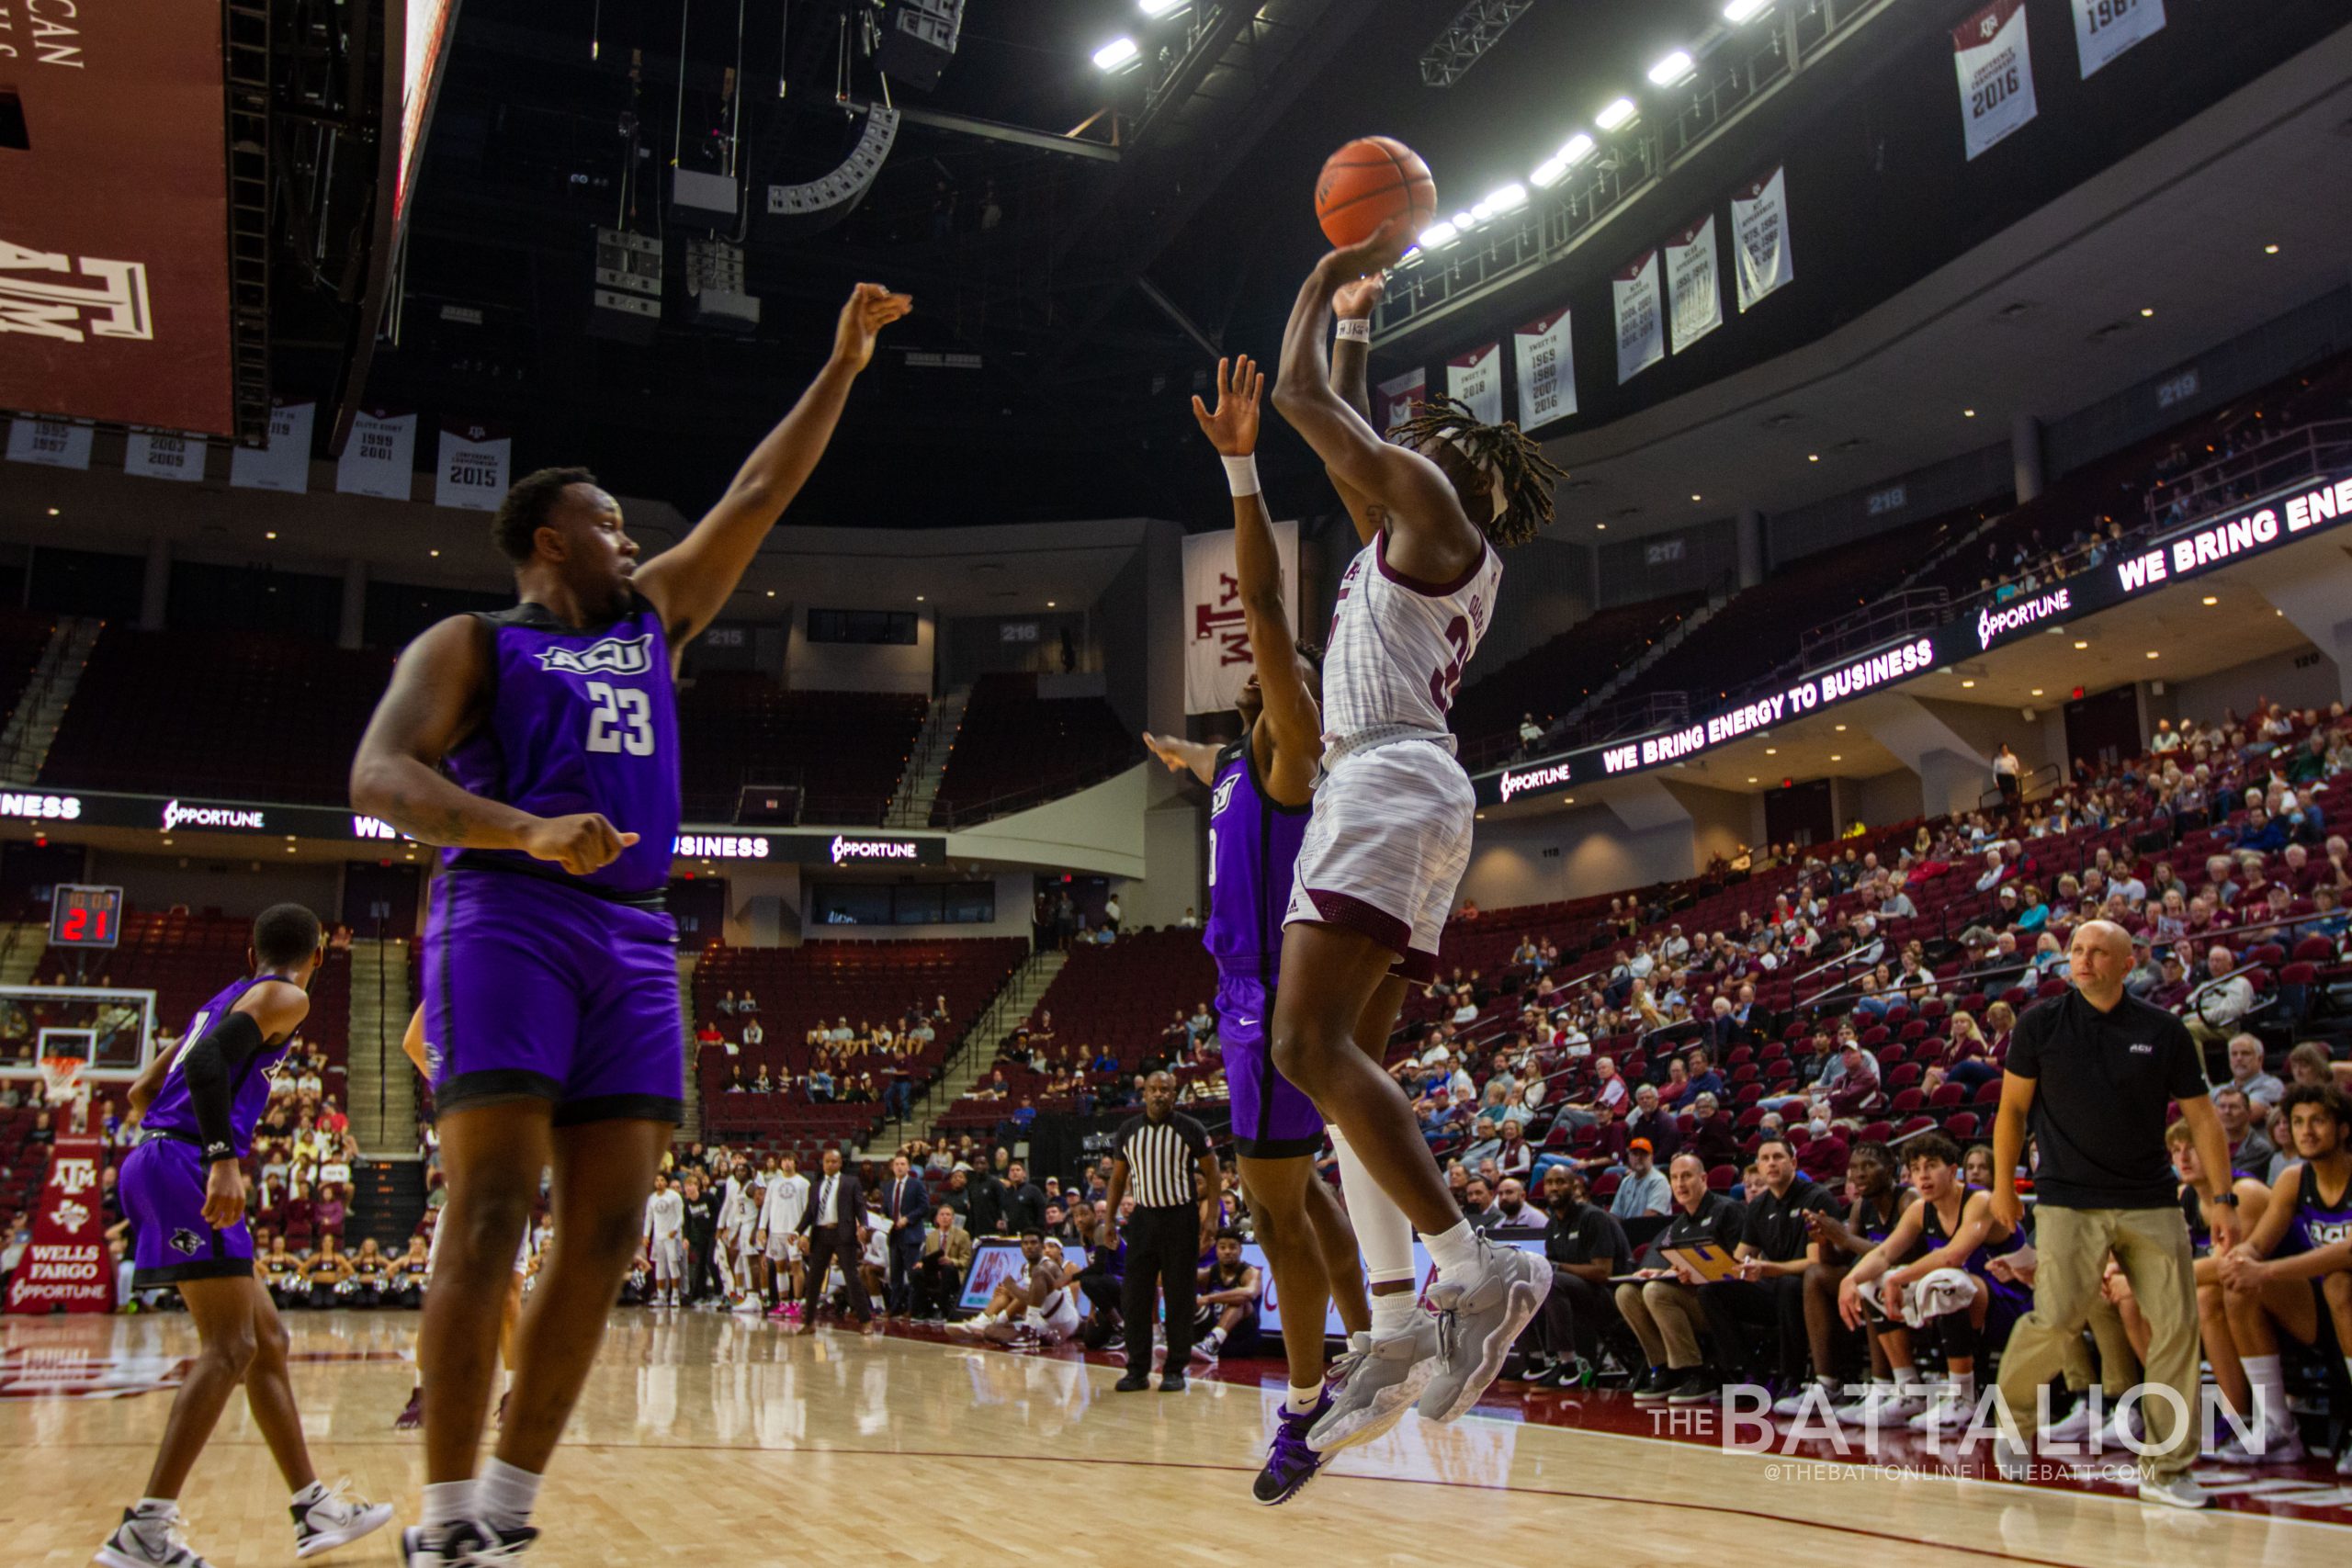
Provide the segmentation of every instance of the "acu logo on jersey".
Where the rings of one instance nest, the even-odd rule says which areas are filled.
[[[633,638],[606,637],[583,649],[558,647],[542,649],[537,655],[543,669],[582,675],[603,674],[632,675],[647,672],[651,667],[650,650],[650,632]]]
[[[1230,803],[1238,782],[1238,774],[1227,777],[1217,784],[1213,794],[1212,817],[1222,815]]]

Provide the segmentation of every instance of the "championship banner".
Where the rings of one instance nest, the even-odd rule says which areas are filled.
[[[412,474],[418,418],[414,413],[398,413],[383,409],[368,409],[357,413],[337,468],[336,490],[341,492],[406,502],[412,498]]]
[[[2081,75],[2085,80],[2138,43],[2162,30],[2166,23],[2162,0],[2072,0]]]
[[[230,241],[222,11],[197,4],[98,4],[43,0],[0,6],[0,407],[74,418],[220,434],[232,434]]]
[[[511,482],[512,439],[501,429],[478,423],[445,423],[441,426],[434,502],[439,506],[496,511]]]
[[[1665,259],[1672,347],[1679,354],[1722,324],[1714,222],[1711,214],[1690,230],[1666,242]]]
[[[1518,398],[1518,423],[1523,430],[1532,430],[1540,424],[1575,414],[1577,409],[1574,380],[1569,310],[1564,309],[1515,330],[1513,337]]]
[[[1967,158],[1971,161],[2036,118],[2037,107],[2030,54],[2030,38],[2023,0],[1997,0],[1951,31],[1962,114]]]
[[[11,1314],[107,1313],[113,1310],[115,1272],[105,1238],[106,1223],[100,1173],[105,1158],[100,1137],[60,1134],[55,1140],[49,1173],[34,1223],[32,1239],[10,1280],[6,1309]]]
[[[270,415],[268,446],[265,448],[237,447],[232,456],[231,485],[299,494],[307,491],[315,403],[275,401]]]
[[[174,432],[132,430],[125,439],[124,471],[130,475],[175,481],[199,481],[205,477],[208,443],[201,437],[183,436]]]
[[[1660,308],[1657,253],[1647,252],[1615,275],[1611,283],[1616,321],[1618,379],[1621,385],[1664,357],[1666,350]]]
[[[1784,168],[1776,168],[1770,176],[1735,194],[1731,203],[1739,308],[1743,314],[1763,298],[1793,280],[1793,264],[1788,227]]]
[[[1482,424],[1498,424],[1502,419],[1501,355],[1498,341],[1448,361],[1447,378],[1449,395],[1467,405],[1474,420]]]
[[[1239,593],[1234,531],[1188,535],[1183,545],[1186,713],[1196,714],[1231,710],[1252,671],[1253,656]],[[1284,606],[1295,618],[1297,573],[1297,524],[1292,521],[1272,524],[1283,579]]]
[[[19,418],[11,422],[6,457],[9,461],[85,470],[90,465],[93,434],[91,426],[66,422]]]
[[[1427,400],[1427,378],[1425,370],[1417,369],[1379,383],[1377,389],[1379,396],[1375,408],[1378,417],[1378,429],[1384,433],[1410,417],[1415,407]]]

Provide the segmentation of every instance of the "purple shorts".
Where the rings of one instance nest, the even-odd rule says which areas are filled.
[[[213,1230],[202,1216],[208,1172],[198,1145],[176,1138],[153,1136],[135,1146],[125,1159],[119,1182],[119,1199],[133,1235],[134,1290],[198,1280],[253,1276],[254,1249],[249,1227],[243,1219],[226,1230]]]
[[[433,887],[423,948],[424,1026],[437,1111],[503,1100],[539,1099],[554,1102],[557,1126],[622,1118],[677,1123],[683,1113],[684,1038],[672,918],[661,908],[615,901],[524,873],[459,868],[445,871]]]
[[[1230,1095],[1232,1129],[1237,1152],[1245,1156],[1264,1159],[1312,1156],[1320,1150],[1324,1138],[1324,1119],[1306,1095],[1274,1069],[1267,1037],[1272,998],[1267,987],[1254,978],[1221,974],[1216,995],[1217,1029]]]

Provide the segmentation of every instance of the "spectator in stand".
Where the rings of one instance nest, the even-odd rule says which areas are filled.
[[[2019,801],[2020,790],[2021,761],[2008,743],[2003,741],[1991,761],[1992,771],[2005,807],[2013,807]]]
[[[1858,1040],[1849,1039],[1843,1043],[1838,1057],[1823,1074],[1816,1087],[1826,1098],[1832,1116],[1852,1117],[1877,1107],[1883,1097],[1881,1075],[1877,1061],[1862,1049]]]
[[[1983,870],[1974,886],[1977,892],[1989,892],[2010,875],[2011,868],[1999,847],[1985,850],[1983,858]]]
[[[1669,1213],[1675,1194],[1668,1176],[1653,1168],[1653,1147],[1647,1139],[1634,1138],[1626,1146],[1626,1171],[1611,1203],[1611,1214],[1621,1221],[1642,1219]],[[1701,1181],[1704,1185],[1704,1166],[1701,1166]]]
[[[1525,713],[1518,728],[1521,755],[1524,755],[1541,743],[1545,733],[1544,728],[1535,721],[1532,713]]]
[[[2264,1070],[2262,1043],[2249,1032],[2233,1036],[2226,1046],[2231,1076],[2227,1084],[2240,1091],[2265,1117],[2282,1101],[2287,1088],[2278,1078]]]
[[[1731,1115],[1721,1112],[1716,1096],[1709,1092],[1697,1095],[1690,1112],[1693,1125],[1684,1138],[1684,1151],[1697,1154],[1710,1168],[1741,1164],[1740,1141]]]
[[[1194,907],[1188,906],[1183,916],[1178,923],[1178,929],[1187,931],[1197,931],[1201,929],[1201,921]]]
[[[2267,1104],[2258,1106],[2234,1084],[2225,1083],[2211,1091],[2212,1105],[2229,1144],[2233,1168],[2236,1173],[2267,1181],[2280,1151],[2262,1129],[2269,1110]]]
[[[741,1044],[744,1047],[755,1050],[763,1044],[765,1032],[756,1018],[747,1018],[742,1025]],[[729,1046],[730,1055],[735,1047]]]
[[[1677,1156],[1671,1172],[1674,1212],[1655,1245],[1662,1260],[1637,1270],[1642,1280],[1619,1285],[1614,1297],[1618,1309],[1641,1343],[1648,1371],[1633,1390],[1637,1402],[1698,1404],[1715,1400],[1722,1380],[1709,1374],[1699,1339],[1705,1317],[1698,1291],[1705,1280],[1679,1258],[1664,1257],[1664,1250],[1707,1243],[1728,1254],[1738,1247],[1745,1232],[1742,1207],[1735,1199],[1709,1190],[1705,1169],[1695,1154]]]
[[[1645,1082],[1635,1090],[1634,1110],[1622,1125],[1621,1161],[1623,1149],[1630,1146],[1630,1139],[1645,1139],[1654,1152],[1669,1159],[1681,1149],[1681,1135],[1678,1115],[1663,1107],[1657,1086]],[[1602,1126],[1604,1145],[1608,1142],[1606,1126]]]
[[[2170,754],[2181,750],[2182,737],[2173,727],[2170,719],[2160,719],[2154,734],[2151,739],[2148,749],[2151,753],[2158,756]]]
[[[696,1040],[699,1046],[707,1047],[717,1046],[722,1043],[724,1038],[714,1021],[706,1019],[696,1032]]]
[[[961,1226],[955,1208],[944,1201],[934,1213],[934,1225],[924,1236],[922,1252],[914,1271],[915,1308],[919,1320],[943,1321],[959,1300],[962,1281],[970,1266],[975,1246],[970,1233]]]
[[[2245,975],[2233,973],[2237,964],[2230,949],[2217,943],[2209,948],[2200,978],[2189,994],[2185,1020],[2191,1035],[2200,1048],[2208,1049],[2229,1039],[2233,1025],[2252,1008],[2256,998],[2252,982]]]

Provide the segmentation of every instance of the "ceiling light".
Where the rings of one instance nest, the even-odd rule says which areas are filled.
[[[922,603],[925,601],[925,596],[922,594],[918,594],[914,596],[917,603]]]
[[[2208,607],[2218,604],[2218,596],[2207,595],[2202,598],[2202,604]]]
[[[51,506],[47,509],[47,516],[55,517],[60,515],[60,508]]]
[[[1140,51],[1133,39],[1124,36],[1097,50],[1092,56],[1093,63],[1100,69],[1106,72],[1115,72],[1133,63],[1139,58]]]
[[[1812,463],[1816,463],[1820,460],[1819,454],[1808,454],[1808,461]]]
[[[1139,0],[1139,8],[1145,16],[1155,18],[1166,16],[1184,8],[1190,4],[1190,0]]]
[[[1830,755],[1829,760],[1834,762],[1842,761],[1842,754],[1836,754],[1834,753]]]
[[[2077,650],[2086,649],[2089,645],[2087,641],[2079,639],[2073,642],[2073,647]]]
[[[1972,689],[1976,685],[1976,682],[1973,679],[1964,679],[1961,683],[1963,689]]]
[[[429,549],[429,556],[433,558],[438,558],[441,554],[441,550],[436,547]]]
[[[769,598],[775,598],[777,592],[774,590],[766,590],[765,596]]]
[[[1845,732],[1848,728],[1847,725],[1841,723],[1834,727],[1838,732]]]
[[[1571,166],[1592,155],[1597,146],[1591,136],[1579,131],[1571,137],[1563,146],[1557,155],[1563,162]]]
[[[1755,784],[1758,782],[1757,776],[1749,776],[1747,781],[1750,784]]]
[[[1769,747],[1765,749],[1765,755],[1777,755],[1777,749]]]
[[[1450,221],[1454,229],[1461,231],[1472,228],[1480,220],[1474,209],[1467,209],[1454,214]]]
[[[2155,312],[2152,307],[2143,307],[2140,311],[2140,315],[2144,318],[2152,318]]]
[[[273,530],[266,531],[265,539],[273,541],[277,539],[278,536],[277,531]]]
[[[2265,254],[2274,255],[2278,254],[2280,248],[2276,243],[2265,245]]]
[[[1513,181],[1490,193],[1479,205],[1491,214],[1510,210],[1526,203],[1528,194],[1524,185]]]
[[[2043,689],[2038,688],[2030,689],[2030,694],[2038,697],[2043,695]]]
[[[1608,525],[1605,523],[1597,523],[1595,525],[1597,531],[1606,531]]]
[[[1450,244],[1459,237],[1459,231],[1453,223],[1441,220],[1423,231],[1420,237],[1420,245],[1424,248]]]
[[[2149,650],[2145,656],[2148,660],[2157,660],[2160,656],[2159,651],[2155,650]]]
[[[1697,492],[1693,492],[1690,498],[1694,503],[1702,501],[1702,495]]]
[[[1603,130],[1613,131],[1633,119],[1636,113],[1636,107],[1632,98],[1621,96],[1601,109],[1595,117],[1597,125]]]
[[[1671,86],[1695,74],[1695,65],[1688,51],[1677,50],[1654,64],[1647,73],[1648,79],[1653,85],[1662,87]]]
[[[1771,4],[1771,0],[1729,0],[1722,13],[1724,19],[1735,25],[1745,23],[1767,8]]]
[[[1057,602],[1053,601],[1046,601],[1046,608],[1055,608]]]
[[[1976,411],[1972,408],[1967,408],[1963,410],[1963,418],[1973,418],[1976,417]]]
[[[1531,175],[1532,181],[1540,187],[1548,187],[1555,184],[1566,172],[1566,164],[1556,156],[1537,165]]]

